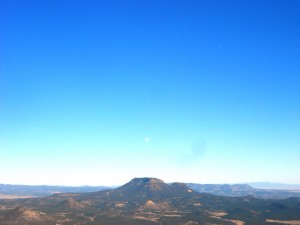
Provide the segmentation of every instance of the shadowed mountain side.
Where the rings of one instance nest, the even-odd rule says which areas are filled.
[[[129,200],[139,201],[148,199],[157,200],[161,200],[162,198],[179,197],[179,196],[190,197],[194,196],[194,193],[188,191],[188,188],[186,187],[183,188],[176,185],[170,185],[163,182],[162,180],[154,178],[135,178],[128,183],[114,190],[110,191],[110,196],[115,196],[119,198],[123,198],[125,200]]]

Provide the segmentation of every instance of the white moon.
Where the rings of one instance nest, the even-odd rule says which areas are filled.
[[[150,138],[149,137],[145,137],[144,140],[147,144],[148,143],[150,142]]]

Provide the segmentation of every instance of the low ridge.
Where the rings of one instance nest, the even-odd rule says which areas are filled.
[[[17,225],[24,224],[53,224],[53,221],[44,213],[38,211],[32,210],[22,206],[17,206],[17,207],[7,212],[0,220],[0,224],[19,224]]]
[[[68,199],[63,201],[56,206],[54,211],[56,211],[67,212],[71,210],[74,211],[79,211],[85,208],[85,205],[74,200],[75,199],[69,198]]]

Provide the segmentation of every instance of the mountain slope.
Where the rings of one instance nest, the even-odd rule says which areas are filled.
[[[0,218],[0,224],[4,225],[21,225],[25,224],[36,225],[51,225],[55,224],[55,221],[44,213],[39,211],[29,209],[21,206],[17,206],[16,208],[10,211]]]
[[[2,221],[9,220],[9,214],[14,213],[10,208],[21,205],[33,211],[38,211],[62,225],[80,224],[99,225],[104,225],[112,224],[116,225],[137,224],[240,224],[244,222],[248,224],[270,224],[265,220],[300,220],[300,198],[280,200],[271,200],[259,199],[250,196],[242,197],[228,197],[196,192],[183,183],[166,184],[161,180],[154,178],[136,178],[116,189],[100,191],[91,193],[84,193],[56,194],[48,197],[5,201],[0,201],[0,206],[4,207],[4,210],[0,211],[0,217]]]

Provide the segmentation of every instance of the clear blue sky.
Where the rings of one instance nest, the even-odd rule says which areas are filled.
[[[1,0],[0,7],[0,183],[28,184],[101,185],[123,184],[133,177],[153,176],[168,181],[208,183],[229,183],[261,181],[300,183],[300,0],[205,1],[191,0],[184,1],[164,0],[123,1],[39,0],[22,1]]]

